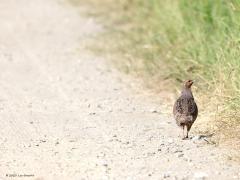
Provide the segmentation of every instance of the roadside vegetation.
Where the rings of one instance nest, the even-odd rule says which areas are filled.
[[[219,142],[228,142],[235,146],[240,146],[240,58],[240,0],[204,0],[200,1],[178,0],[100,0],[70,0],[75,4],[88,4],[91,10],[86,12],[91,16],[97,16],[101,22],[105,24],[107,30],[99,39],[100,44],[94,49],[99,52],[110,53],[114,52],[118,58],[113,58],[118,67],[126,72],[142,78],[148,87],[158,90],[169,90],[173,93],[178,92],[181,86],[182,81],[189,78],[196,80],[194,92],[195,92],[200,109],[201,116],[198,124],[199,130],[204,133],[213,132],[217,135]]]

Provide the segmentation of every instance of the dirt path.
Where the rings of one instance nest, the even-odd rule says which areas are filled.
[[[53,0],[1,0],[0,5],[0,116],[1,121],[0,128],[0,179],[52,179],[56,180],[105,179],[173,179],[240,179],[240,168],[236,164],[222,160],[223,152],[212,146],[206,146],[204,141],[198,140],[183,141],[179,139],[176,126],[172,119],[165,117],[159,113],[153,113],[153,109],[159,109],[158,105],[129,90],[134,84],[122,82],[118,73],[110,69],[102,58],[94,57],[83,51],[79,51],[88,37],[99,32],[102,28],[91,20],[80,17],[76,9],[61,1]]]

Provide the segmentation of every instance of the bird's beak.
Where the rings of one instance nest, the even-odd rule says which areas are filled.
[[[192,86],[195,82],[195,80],[192,80],[191,83]]]

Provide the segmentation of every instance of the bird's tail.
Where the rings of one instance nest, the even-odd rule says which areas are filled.
[[[193,121],[193,117],[188,115],[181,115],[183,116],[179,117],[178,123],[181,127],[182,126],[185,124]]]

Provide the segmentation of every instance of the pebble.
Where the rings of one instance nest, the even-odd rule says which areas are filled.
[[[164,180],[165,178],[169,178],[170,177],[170,173],[168,172],[164,173],[163,176]]]
[[[194,164],[192,161],[192,159],[189,163],[189,166],[193,166]]]
[[[188,158],[184,158],[183,160],[188,162],[192,162],[192,159]]]
[[[169,138],[167,142],[170,144],[171,144],[175,141],[171,138]]]
[[[195,172],[193,178],[195,180],[205,180],[208,176],[208,174],[204,172]]]
[[[175,180],[188,180],[190,178],[186,175],[182,177],[179,177],[175,176]]]
[[[179,149],[176,150],[172,153],[180,153],[184,151],[180,150],[177,150]]]
[[[157,113],[159,112],[155,109],[150,109],[150,112],[153,113]]]
[[[191,139],[194,141],[202,139],[201,138],[201,136],[197,135],[198,136],[195,136]]]
[[[90,115],[96,115],[96,113],[95,112],[91,112],[91,113],[88,114]]]
[[[185,154],[181,153],[176,156],[179,158],[185,156],[183,155]]]
[[[98,103],[97,108],[102,109],[104,108],[99,104]]]

